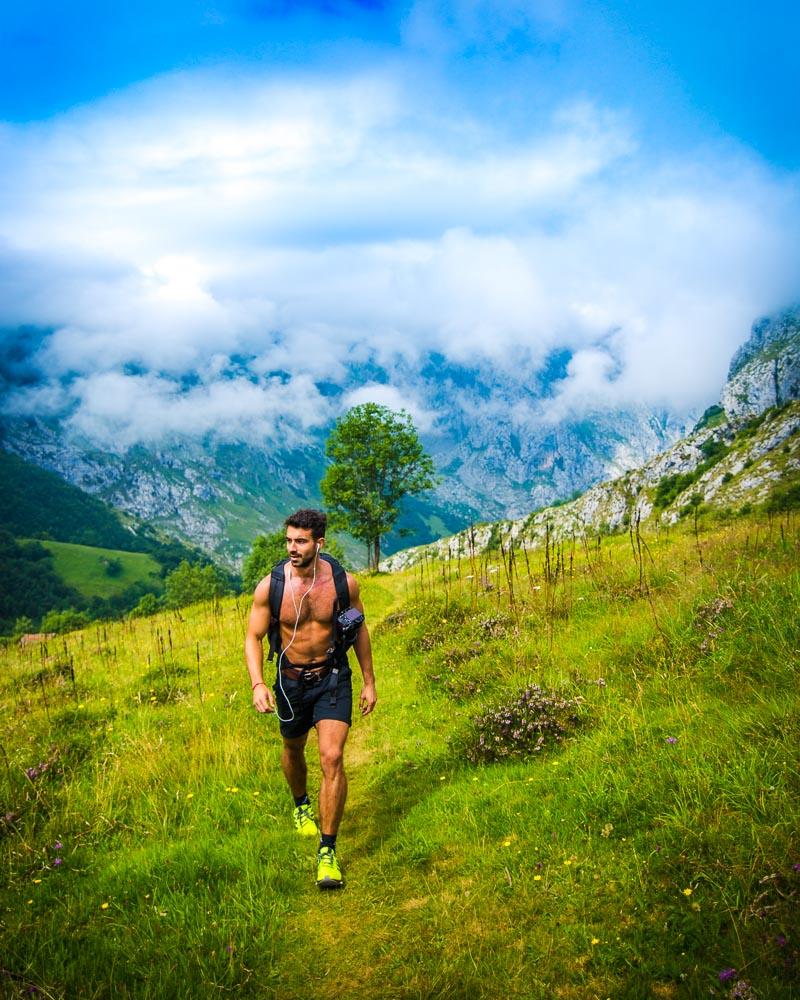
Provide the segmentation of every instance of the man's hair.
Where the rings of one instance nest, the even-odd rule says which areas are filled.
[[[300,509],[287,517],[284,523],[286,527],[292,527],[306,529],[310,530],[314,539],[318,539],[325,536],[327,524],[327,517],[325,513],[321,511],[313,509]]]

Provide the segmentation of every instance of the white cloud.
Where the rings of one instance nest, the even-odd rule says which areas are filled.
[[[56,394],[48,387],[13,393],[4,401],[3,412],[19,415],[50,415],[59,407],[69,411],[65,429],[84,435],[111,451],[122,451],[139,442],[154,443],[167,439],[212,435],[220,441],[244,441],[256,444],[270,443],[290,447],[303,443],[305,432],[328,421],[331,415],[329,405],[308,376],[301,374],[285,383],[277,378],[257,385],[245,378],[226,379],[185,388],[180,383],[153,374],[127,375],[117,372],[104,372],[82,377]]]
[[[360,387],[346,394],[344,404],[347,409],[369,402],[375,403],[386,407],[396,412],[404,410],[410,415],[417,430],[423,433],[430,432],[433,428],[437,414],[428,409],[416,398],[416,394],[392,385],[371,383]]]
[[[300,78],[289,84],[211,74],[170,76],[46,122],[0,128],[6,183],[0,199],[0,325],[36,324],[55,329],[37,356],[46,378],[68,377],[73,426],[106,441],[154,440],[159,434],[263,434],[276,426],[311,426],[330,413],[316,395],[312,379],[341,380],[348,360],[413,361],[432,349],[459,363],[490,362],[528,383],[551,351],[567,347],[574,355],[567,377],[542,415],[551,420],[598,405],[702,406],[715,399],[732,353],[756,316],[797,297],[800,206],[795,179],[777,176],[732,147],[653,164],[626,118],[584,102],[560,108],[545,127],[513,138],[465,113],[445,117],[425,95],[388,72],[346,79]],[[230,375],[240,354],[259,384]],[[64,397],[38,388],[35,399],[51,408]],[[421,422],[430,419],[421,400],[405,401]],[[298,420],[286,422],[276,404],[298,406]],[[505,23],[512,26],[524,7],[508,3]],[[470,15],[480,24],[489,7],[476,2]],[[268,380],[277,370],[292,375],[287,386]],[[446,20],[446,3],[431,13]]]

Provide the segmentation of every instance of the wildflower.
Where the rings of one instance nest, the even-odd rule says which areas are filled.
[[[511,845],[511,841],[509,840],[505,840],[502,846],[505,847],[510,847]]]
[[[105,910],[109,908],[109,903],[106,901],[101,904],[101,910]]]
[[[800,863],[794,863],[792,866],[792,870],[795,872],[800,872]]]
[[[670,736],[666,738],[666,742],[671,745],[673,745],[677,743],[678,742],[677,738],[673,736]]]
[[[693,894],[693,890],[690,886],[682,890],[684,896],[689,897]]]
[[[536,881],[540,881],[542,878],[543,877],[539,874],[533,876],[533,880]]]
[[[226,952],[231,955],[234,949],[233,946],[229,944],[229,945],[226,946]]]
[[[42,879],[34,879],[33,882],[33,884],[40,884],[42,881]]]
[[[58,851],[62,850],[63,845],[60,841],[56,841],[53,846],[54,851]]]
[[[567,859],[563,861],[564,866],[569,866],[573,863],[571,859]]]
[[[187,793],[186,798],[188,800],[193,798],[194,797],[194,793],[190,792],[191,793]]]
[[[734,968],[726,968],[719,972],[718,979],[722,982],[726,982],[732,979],[736,974],[737,970]]]
[[[594,946],[600,944],[600,939],[593,937],[591,940],[591,945]]]
[[[53,861],[53,866],[56,867],[60,866],[62,864],[62,860],[60,857],[56,857]]]

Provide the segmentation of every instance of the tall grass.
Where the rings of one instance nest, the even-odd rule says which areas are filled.
[[[553,998],[731,997],[748,989],[761,1000],[798,996],[798,740],[797,651],[800,647],[797,522],[751,519],[705,529],[701,524],[645,535],[635,523],[627,536],[576,538],[537,550],[508,549],[418,566],[404,575],[367,577],[361,583],[373,630],[380,702],[373,716],[355,723],[347,751],[350,797],[339,842],[348,886],[337,895],[314,889],[313,847],[294,838],[275,722],[253,712],[240,652],[248,605],[243,597],[147,619],[93,627],[39,647],[5,648],[0,678],[2,806],[1,989],[14,996],[89,997],[327,997]],[[581,706],[577,725],[531,758],[474,767],[466,754],[492,709],[502,710],[529,684]],[[311,737],[312,794],[319,783]]]

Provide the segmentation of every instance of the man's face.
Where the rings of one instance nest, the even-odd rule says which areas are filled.
[[[286,530],[286,538],[287,552],[293,567],[304,568],[312,564],[317,552],[317,543],[322,543],[323,539],[314,539],[310,529],[299,528],[288,526]]]

